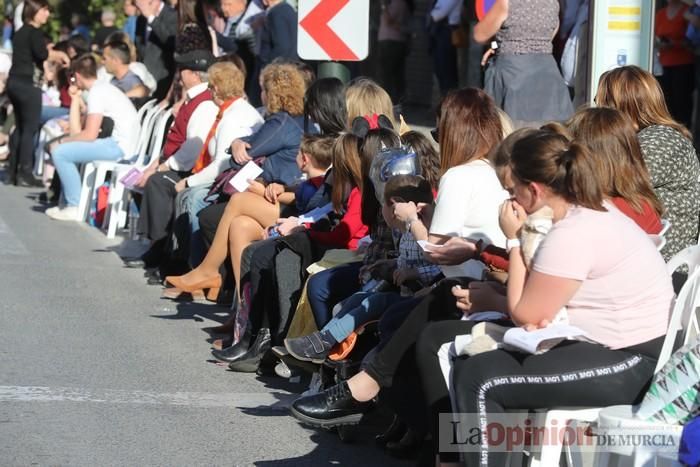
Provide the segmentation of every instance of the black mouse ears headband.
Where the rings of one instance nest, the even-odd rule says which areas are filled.
[[[371,130],[383,128],[393,130],[394,128],[390,119],[386,115],[372,114],[373,115],[368,115],[357,117],[352,121],[351,132],[355,135],[361,138],[365,138],[369,131]]]

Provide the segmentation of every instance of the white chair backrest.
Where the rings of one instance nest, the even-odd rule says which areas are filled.
[[[148,165],[152,162],[154,158],[159,158],[164,142],[165,134],[169,129],[173,112],[172,109],[167,109],[160,114],[154,128],[148,150],[145,156],[144,165]]]
[[[148,110],[152,108],[156,105],[157,101],[156,99],[151,99],[142,105],[142,106],[137,112],[137,119],[141,125],[142,121],[143,122],[145,114]]]
[[[698,268],[700,255],[700,246],[694,246],[681,251],[670,260],[667,266],[668,273],[673,273],[679,267],[684,264],[688,265],[689,273],[688,278],[674,301],[667,332],[664,340],[655,371],[658,372],[666,363],[675,349],[678,333],[681,333],[680,346],[686,345],[692,339],[700,336],[700,327],[697,314],[697,310],[700,305],[700,268]]]
[[[688,265],[688,275],[692,274],[700,265],[700,248],[697,244],[686,248],[675,255],[667,262],[667,270],[669,274],[673,274],[677,269],[684,265]]]
[[[672,225],[670,221],[667,219],[661,219],[661,222],[662,228],[658,235],[663,237],[668,231]]]
[[[652,241],[659,252],[661,251],[667,242],[666,238],[665,237],[658,234],[648,234],[649,237]]]
[[[132,159],[134,164],[138,165],[142,165],[145,157],[156,121],[158,116],[163,110],[159,106],[155,106],[146,111],[139,135],[139,139],[137,145],[137,150],[134,158]]]

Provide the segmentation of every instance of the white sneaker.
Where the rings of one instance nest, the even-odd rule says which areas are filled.
[[[78,221],[78,208],[74,206],[69,206],[62,208],[54,207],[50,208],[45,211],[46,215],[55,220],[66,221]]]

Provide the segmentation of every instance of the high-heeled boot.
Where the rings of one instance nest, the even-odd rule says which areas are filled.
[[[259,329],[259,331],[254,342],[247,351],[229,364],[229,368],[233,371],[247,373],[251,373],[256,372],[264,355],[271,349],[271,337],[270,330],[266,328]]]

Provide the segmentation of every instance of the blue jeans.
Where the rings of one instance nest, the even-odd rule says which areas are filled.
[[[64,107],[42,106],[41,113],[41,124],[43,125],[52,119],[67,116],[69,115],[69,109]]]
[[[63,191],[67,206],[78,206],[80,198],[81,186],[81,179],[77,164],[100,160],[115,161],[125,156],[122,150],[118,145],[116,140],[110,137],[97,139],[90,142],[70,142],[59,145],[53,150],[52,159],[61,181]]]
[[[356,329],[366,323],[379,318],[390,305],[410,299],[410,297],[402,297],[399,293],[393,292],[357,292],[343,302],[342,307],[338,314],[334,317],[323,327],[322,331],[329,331],[336,341],[341,342],[346,338]]]
[[[334,306],[354,293],[360,290],[359,271],[363,263],[358,262],[341,265],[318,273],[314,275],[309,279],[307,287],[307,297],[318,328],[322,328],[331,318],[331,311]]]
[[[192,267],[195,267],[201,263],[206,254],[206,248],[200,232],[198,213],[203,209],[209,206],[211,203],[204,201],[212,185],[203,185],[189,188],[178,194],[176,200],[176,218],[185,213],[189,222],[189,262]]]

